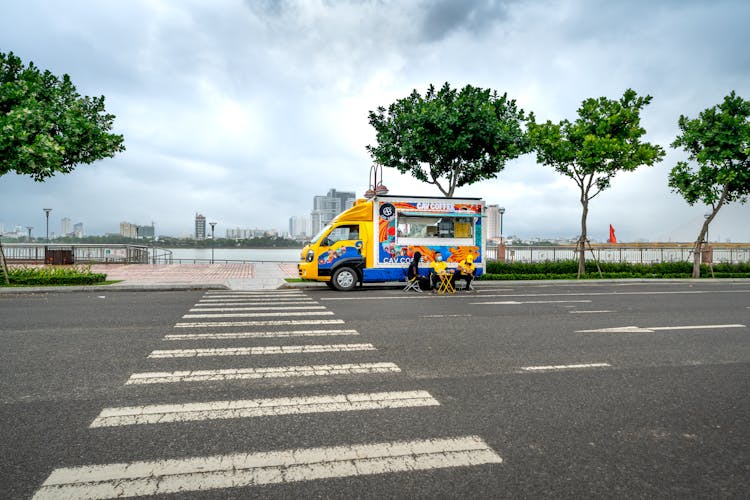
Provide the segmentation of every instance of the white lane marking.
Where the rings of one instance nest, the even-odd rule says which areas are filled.
[[[305,397],[291,397],[268,399],[222,401],[168,405],[152,405],[129,407],[105,408],[91,424],[89,428],[176,422],[244,418],[267,416],[353,411],[414,407],[438,406],[439,402],[426,391],[402,391],[398,392],[359,393]]]
[[[211,357],[226,356],[240,356],[286,354],[297,354],[329,352],[371,351],[376,349],[371,343],[359,343],[357,344],[333,344],[278,346],[250,347],[212,348],[166,350],[155,350],[147,357],[152,359],[159,358]]]
[[[289,312],[269,312],[247,313],[217,313],[195,314],[187,314],[182,316],[183,319],[212,318],[224,318],[257,317],[275,317],[298,316],[325,316],[335,314],[331,311],[296,312],[291,311]]]
[[[608,367],[612,366],[608,363],[585,363],[581,364],[556,365],[538,366],[532,366],[522,367],[521,369],[525,371],[549,371],[562,370],[573,369],[596,368]]]
[[[271,320],[243,321],[199,322],[183,322],[175,324],[175,328],[193,328],[216,327],[235,327],[258,326],[276,326],[299,325],[321,325],[342,324],[345,322],[340,319],[328,319],[326,320],[318,319],[316,320]]]
[[[503,301],[481,302],[473,302],[469,304],[476,305],[508,305],[531,304],[544,304],[567,303],[591,303],[591,300],[546,300],[542,301]]]
[[[610,310],[571,310],[573,311],[569,311],[569,313],[574,314],[585,314],[604,313],[611,313],[614,311]]]
[[[306,330],[284,331],[249,332],[227,333],[199,334],[167,334],[164,339],[168,341],[195,340],[213,340],[236,339],[259,338],[311,337],[324,336],[340,336],[359,335],[359,331],[348,329],[350,330]]]
[[[675,291],[654,291],[632,292],[586,292],[564,293],[513,294],[487,294],[480,290],[481,298],[502,297],[528,297],[583,296],[640,295],[703,294],[734,293],[750,293],[750,289],[740,289],[737,290]],[[422,299],[431,300],[435,297],[418,295],[406,295],[402,294],[399,296],[373,296],[361,297],[357,296],[351,297],[321,297],[317,300],[324,301],[368,300],[403,300],[407,298],[412,299]]]
[[[585,330],[576,331],[576,333],[652,333],[656,331],[683,330],[713,329],[736,328],[745,328],[746,326],[742,324],[726,324],[722,325],[700,325],[678,326],[652,327],[644,327],[630,326],[609,328]]]
[[[279,306],[264,305],[257,307],[209,307],[191,308],[188,312],[214,312],[245,311],[273,311],[296,310],[321,310],[326,308],[325,306],[317,305],[300,305],[286,306],[288,305]]]
[[[453,438],[383,442],[357,445],[286,450],[165,460],[96,465],[55,469],[34,496],[34,500],[66,498],[108,498],[178,493],[236,487],[241,487],[368,475],[502,463],[502,458],[478,436],[464,436]]]
[[[251,379],[262,379],[294,377],[323,376],[380,373],[396,373],[401,371],[399,367],[393,363],[385,362],[378,363],[364,363],[294,366],[232,369],[161,372],[149,372],[132,374],[125,385],[165,383],[215,381]]]

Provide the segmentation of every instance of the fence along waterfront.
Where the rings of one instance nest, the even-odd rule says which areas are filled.
[[[591,249],[586,251],[586,258],[595,258],[602,262],[623,262],[648,264],[652,263],[692,261],[694,243],[624,243],[622,244],[591,244]],[[513,246],[504,246],[504,261],[509,262],[518,262],[531,263],[549,261],[576,260],[578,255],[576,245],[542,246]],[[702,258],[703,262],[709,262],[708,258],[714,262],[737,263],[750,262],[750,243],[711,243]],[[503,260],[503,247],[487,247],[487,255],[489,260]]]

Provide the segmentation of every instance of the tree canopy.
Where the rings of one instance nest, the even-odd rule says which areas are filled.
[[[669,173],[669,185],[673,191],[680,193],[690,206],[700,202],[711,207],[712,211],[705,220],[699,233],[694,250],[694,260],[693,277],[700,278],[700,247],[706,236],[709,225],[723,205],[733,202],[745,203],[750,192],[750,101],[745,100],[732,91],[720,104],[704,110],[695,120],[681,115],[678,122],[680,132],[671,147],[686,150],[690,163],[681,160]]]
[[[11,53],[0,53],[0,176],[12,172],[32,177],[36,181],[42,181],[58,173],[69,173],[79,164],[89,164],[101,159],[114,156],[118,152],[124,151],[123,136],[110,133],[115,116],[105,112],[104,96],[96,97],[80,96],[67,74],[57,77],[47,70],[42,72],[31,62],[25,67],[20,58]]]
[[[609,187],[614,176],[620,171],[632,171],[643,165],[650,166],[660,161],[666,155],[660,146],[640,141],[647,131],[640,126],[640,114],[643,108],[653,100],[651,96],[639,97],[633,89],[627,89],[618,101],[604,97],[585,99],[578,111],[578,118],[573,122],[562,120],[558,125],[548,121],[539,125],[532,114],[529,119],[528,132],[539,163],[550,166],[560,173],[574,180],[580,191],[580,201],[582,205],[581,232],[579,243],[579,275],[585,274],[585,244],[587,240],[587,214],[590,200]]]
[[[521,125],[524,119],[524,110],[517,108],[515,100],[509,100],[506,93],[499,97],[497,92],[468,85],[459,91],[446,82],[439,91],[431,84],[424,97],[415,89],[410,95],[391,104],[387,110],[382,106],[369,113],[369,122],[376,130],[377,145],[368,145],[367,149],[376,163],[408,173],[421,181],[434,185],[447,197],[452,197],[456,188],[494,177],[503,169],[507,161],[529,151],[528,141]]]

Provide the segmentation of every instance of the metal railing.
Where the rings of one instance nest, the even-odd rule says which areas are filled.
[[[692,261],[694,243],[624,243],[622,244],[591,244],[591,248],[586,250],[586,259],[596,259],[602,262],[622,262],[648,264],[653,263],[669,262]],[[525,246],[513,245],[504,247],[504,256],[502,246],[486,247],[487,259],[492,260],[504,260],[508,262],[518,262],[531,263],[549,261],[574,260],[578,258],[578,251],[576,245],[540,246]],[[710,243],[704,249],[703,262],[711,260],[715,263],[741,263],[750,262],[750,243]]]
[[[3,248],[8,264],[38,264],[51,263],[50,256],[64,254],[71,257],[73,262],[77,264],[110,263],[149,263],[149,257],[152,249],[146,246],[123,244],[45,244],[23,243],[3,243]]]

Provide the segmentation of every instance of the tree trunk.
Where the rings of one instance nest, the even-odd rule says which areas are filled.
[[[578,278],[580,279],[585,273],[585,255],[587,236],[587,229],[588,199],[584,196],[582,196],[581,201],[582,206],[581,229],[581,235],[578,244],[579,250],[579,254],[578,258],[579,262],[578,269]]]
[[[700,278],[700,270],[702,253],[704,242],[705,235],[708,227],[709,221],[710,220],[706,219],[703,225],[697,240],[694,245],[693,254],[694,252],[694,258],[692,274],[692,278],[696,279]]]
[[[0,241],[0,266],[2,269],[6,285],[9,285],[9,278],[7,268],[7,264],[6,260],[2,246],[2,244]]]
[[[709,216],[705,220],[693,249],[694,255],[692,278],[696,279],[700,278],[700,269],[704,247],[707,243],[705,240],[708,230],[710,224],[726,200],[728,190],[726,185],[724,185],[721,197]]]

